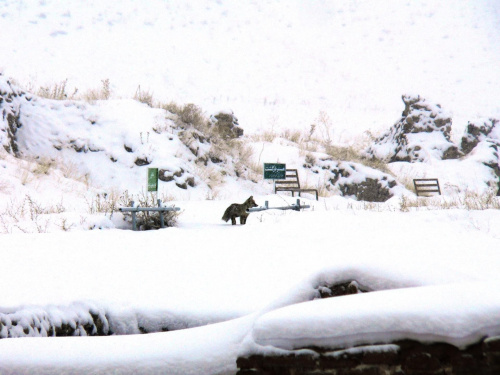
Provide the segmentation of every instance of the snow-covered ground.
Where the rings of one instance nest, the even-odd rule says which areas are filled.
[[[71,321],[71,311],[79,312],[76,302],[99,306],[123,325],[130,325],[139,313],[143,320],[159,320],[174,316],[222,323],[179,331],[142,335],[102,337],[0,339],[0,369],[6,374],[53,373],[71,369],[71,373],[167,373],[171,374],[234,373],[237,354],[262,347],[266,350],[308,344],[355,344],[406,337],[427,340],[437,339],[457,345],[465,345],[484,335],[499,333],[500,327],[494,317],[498,315],[500,216],[498,210],[475,211],[455,210],[419,211],[404,213],[389,210],[373,211],[356,208],[341,207],[343,198],[317,201],[302,200],[313,208],[303,211],[268,211],[251,214],[247,225],[234,227],[219,221],[227,201],[183,202],[179,226],[158,231],[134,232],[115,229],[56,234],[6,235],[2,237],[2,312],[66,306],[66,320]],[[292,310],[279,308],[313,299],[315,287],[352,279],[375,293],[302,303]],[[268,200],[271,207],[286,204],[282,198],[273,195],[254,197],[258,203]]]
[[[9,92],[8,76],[27,86],[52,84],[68,78],[68,90],[96,88],[104,78],[111,81],[114,99],[92,103],[15,96],[11,110],[20,109],[22,126],[15,133],[24,158],[19,160],[0,146],[0,374],[235,374],[237,356],[253,352],[278,352],[310,345],[341,346],[387,342],[404,338],[446,342],[462,347],[484,336],[500,334],[499,314],[500,210],[492,209],[474,210],[462,201],[465,193],[478,192],[478,201],[496,176],[484,164],[493,154],[486,142],[464,159],[389,164],[398,182],[393,197],[384,203],[361,202],[334,194],[316,201],[306,194],[300,200],[311,207],[300,212],[273,210],[251,213],[246,226],[232,226],[220,220],[227,205],[253,196],[260,206],[281,207],[296,203],[296,197],[272,194],[272,183],[235,173],[233,159],[199,168],[169,114],[129,99],[139,85],[165,102],[195,103],[208,112],[231,107],[246,134],[291,127],[307,132],[323,110],[331,120],[332,140],[341,146],[359,141],[364,131],[386,131],[402,113],[401,94],[411,91],[441,105],[453,116],[453,141],[458,142],[468,121],[478,116],[500,116],[500,9],[497,1],[381,1],[308,2],[304,1],[231,2],[217,1],[69,1],[0,0],[0,26],[2,41],[0,91]],[[133,232],[121,213],[98,210],[117,194],[138,194],[146,185],[146,166],[137,166],[138,158],[177,174],[171,182],[160,181],[159,195],[182,209],[177,226],[156,231]],[[315,187],[324,182],[326,171],[302,168],[305,154],[285,138],[267,142],[249,137],[242,140],[254,150],[253,163],[281,161],[300,169],[301,181]],[[113,337],[20,337],[47,335],[49,321],[77,328],[89,318],[89,311],[106,318]],[[408,199],[416,199],[401,182],[418,176],[440,178],[444,195],[418,207],[408,207]],[[313,301],[318,287],[353,280],[373,293]],[[6,131],[0,133],[1,146],[10,146]],[[498,207],[500,197],[492,197],[488,207]],[[196,186],[177,188],[192,177]],[[7,329],[19,338],[5,338]],[[207,175],[219,181],[213,188]]]

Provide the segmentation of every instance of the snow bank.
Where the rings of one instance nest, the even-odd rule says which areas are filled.
[[[272,311],[258,318],[253,328],[251,336],[255,346],[246,348],[248,353],[264,351],[272,352],[274,348],[289,350],[311,347],[334,348],[342,348],[370,344],[389,343],[405,339],[411,339],[422,342],[445,342],[461,348],[476,342],[483,337],[498,335],[500,331],[500,324],[496,318],[500,313],[499,293],[496,285],[486,286],[481,283],[424,287],[359,294],[303,303]]]

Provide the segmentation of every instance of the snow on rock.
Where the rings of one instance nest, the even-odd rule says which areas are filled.
[[[1,116],[0,129],[0,144],[9,152],[16,155],[19,153],[16,137],[17,130],[22,126],[22,122],[20,120],[20,106],[23,101],[30,101],[32,98],[21,90],[11,85],[10,81],[6,80],[0,72],[0,112]]]
[[[500,122],[498,119],[491,118],[487,119],[481,119],[474,121],[469,121],[466,131],[464,135],[461,140],[461,149],[464,154],[469,154],[479,142],[483,141],[489,138],[500,140],[500,126],[497,126]]]
[[[342,196],[354,198],[359,201],[380,202],[384,202],[405,190],[391,175],[358,163],[342,161],[336,161],[329,157],[324,156],[314,161],[314,164],[305,162],[304,167],[314,174],[321,174],[325,185],[326,190],[340,193]]]
[[[367,157],[380,159],[390,162],[400,161],[415,162],[424,162],[433,159],[455,159],[462,155],[457,146],[452,143],[450,139],[452,120],[450,116],[442,110],[441,105],[429,103],[419,96],[403,95],[402,99],[405,105],[401,119],[387,132],[375,141],[365,152]]]
[[[88,301],[58,306],[53,305],[43,306],[22,306],[18,308],[0,309],[0,339],[23,337],[106,336],[113,335],[125,335],[172,331],[202,326],[232,319],[238,316],[225,313],[213,314],[180,313],[173,311],[142,308],[143,309],[131,309],[117,306],[111,307]]]
[[[498,187],[498,191],[500,194],[500,139],[487,139],[478,143],[477,145],[468,156],[469,159],[479,163],[491,169],[491,177],[485,181],[490,187]]]
[[[484,165],[492,169],[492,177],[486,181],[489,186],[498,186],[498,196],[500,192],[500,128],[498,119],[489,118],[491,119],[480,119],[469,123],[465,133],[461,141],[461,148],[468,158]]]
[[[455,195],[459,193],[470,192],[493,195],[500,193],[500,135],[497,135],[499,128],[495,119],[470,123],[468,130],[462,139],[462,151],[467,154],[459,159],[435,160],[424,163],[393,162],[388,165],[392,172],[397,176],[408,179],[417,178],[438,178],[440,183],[443,195]]]
[[[500,335],[500,325],[496,317],[500,314],[500,296],[497,288],[474,283],[455,284],[410,288],[351,295],[335,298],[318,300],[294,305],[268,312],[257,319],[242,355],[265,351],[269,353],[311,347],[318,347],[331,349],[373,344],[390,343],[400,340],[411,339],[423,342],[444,342],[462,348],[477,341],[486,336]]]
[[[109,325],[108,318],[104,310],[95,305],[86,303],[75,303],[69,306],[65,307],[48,306],[44,308],[32,306],[26,306],[15,311],[11,312],[0,312],[0,338],[33,337],[64,336],[88,336],[105,335],[109,334]]]

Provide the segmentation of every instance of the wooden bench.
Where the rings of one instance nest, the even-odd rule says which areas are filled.
[[[413,181],[415,189],[417,196],[428,196],[429,193],[437,193],[441,196],[441,192],[438,179],[436,178],[428,178],[424,179],[413,179]]]
[[[299,197],[301,196],[301,192],[315,193],[316,199],[318,201],[318,189],[304,189],[300,187],[300,184],[297,169],[286,169],[285,180],[275,180],[275,194],[279,191],[291,191],[293,198],[296,191]]]

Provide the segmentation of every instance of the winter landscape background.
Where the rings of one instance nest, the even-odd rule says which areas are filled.
[[[281,354],[316,346],[334,349],[390,343],[380,350],[398,351],[393,342],[403,339],[448,343],[462,349],[482,338],[500,335],[498,285],[500,221],[498,196],[500,131],[500,5],[495,1],[269,1],[255,2],[195,1],[5,1],[0,1],[0,26],[3,44],[0,59],[0,239],[1,279],[0,316],[0,374],[108,374],[113,373],[236,374],[236,358],[254,353]],[[232,226],[220,220],[227,205],[253,196],[260,206],[283,207],[297,202],[287,193],[274,195],[272,181],[262,179],[263,162],[281,162],[298,169],[302,185],[320,190],[320,200],[306,193],[299,199],[311,207],[300,212],[275,210],[252,213],[245,226]],[[182,209],[165,230],[132,232],[130,220],[116,209],[132,200],[155,205],[157,197]],[[411,181],[422,176],[439,178],[443,194],[430,198],[415,197]],[[352,281],[368,293],[318,300],[330,286]],[[148,167],[159,168],[161,176],[157,195],[145,193]],[[377,187],[370,199],[359,186]]]

